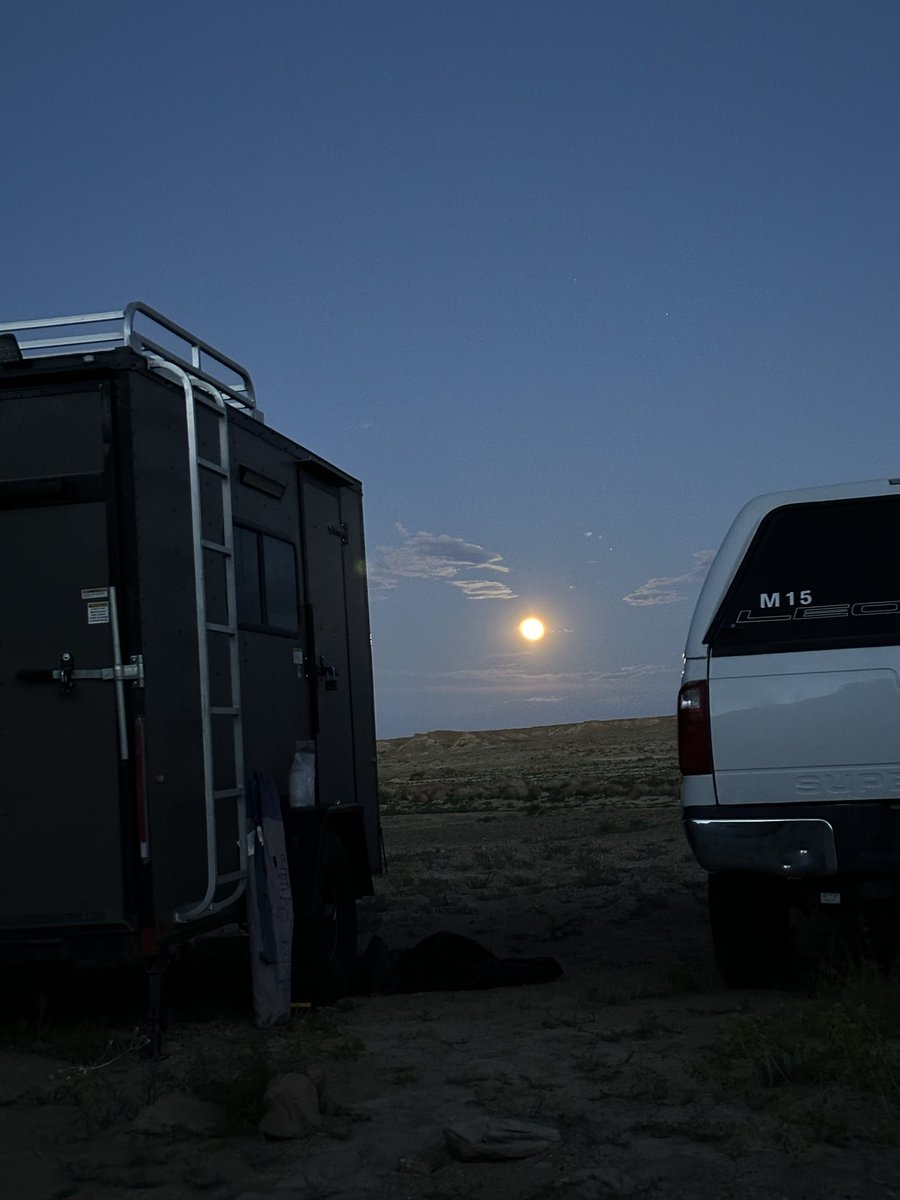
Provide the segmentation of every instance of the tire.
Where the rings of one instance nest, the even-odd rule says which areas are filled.
[[[292,988],[294,1000],[317,1003],[330,1003],[352,990],[356,966],[357,928],[356,896],[350,860],[342,839],[332,831],[325,831],[321,845],[312,888],[299,912],[295,909],[295,925],[293,945]]]
[[[895,896],[876,900],[865,900],[860,904],[857,916],[857,921],[865,954],[876,963],[883,973],[887,974],[895,967],[900,956],[900,934],[898,934],[898,921],[900,921],[900,904]]]
[[[742,876],[710,875],[708,889],[710,922],[715,960],[720,973],[726,984],[734,988],[772,987],[785,983],[790,960],[790,913],[787,895],[778,882]]]

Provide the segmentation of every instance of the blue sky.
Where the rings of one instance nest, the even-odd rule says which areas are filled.
[[[269,422],[365,482],[379,735],[394,736],[426,729],[507,727],[672,712],[689,615],[708,559],[743,500],[766,490],[900,474],[897,391],[900,317],[900,7],[893,1],[706,0],[292,0],[35,1],[4,10],[1,320],[91,311],[142,298],[249,366]],[[516,634],[518,620],[535,612],[549,632],[531,647]]]

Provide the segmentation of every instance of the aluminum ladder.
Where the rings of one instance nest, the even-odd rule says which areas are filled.
[[[247,872],[247,846],[239,651],[236,599],[236,574],[229,451],[228,407],[223,393],[208,382],[195,378],[168,360],[150,354],[147,361],[154,370],[178,381],[184,390],[189,463],[200,692],[202,747],[208,871],[206,892],[198,902],[176,912],[176,920],[184,924],[231,905],[245,891]],[[223,564],[225,609],[222,620],[210,620],[212,582],[207,567],[207,555]],[[216,433],[216,457],[205,457],[200,451],[198,431],[198,409],[214,414]],[[225,694],[213,703],[211,661],[218,641],[224,641],[227,664]],[[230,800],[236,807],[236,839],[224,855],[220,835],[220,807]],[[219,499],[221,508],[208,511],[211,496]],[[210,489],[202,485],[204,475],[212,481]],[[221,734],[222,725],[230,726],[230,734]],[[223,776],[227,775],[227,784],[217,787]]]

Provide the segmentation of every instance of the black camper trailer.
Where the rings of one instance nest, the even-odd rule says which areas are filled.
[[[256,406],[252,381],[243,367],[145,305],[132,303],[125,311],[0,325],[0,881],[0,961],[140,956],[155,964],[180,940],[244,918],[252,835],[247,818],[248,779],[272,780],[281,795],[295,916],[295,973],[307,991],[337,992],[348,983],[355,949],[355,900],[371,891],[380,856],[371,664],[360,483],[268,426]]]

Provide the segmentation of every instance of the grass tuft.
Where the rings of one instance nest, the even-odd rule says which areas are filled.
[[[883,978],[867,968],[841,980],[827,979],[813,998],[773,1014],[738,1015],[712,1048],[708,1060],[698,1068],[700,1076],[729,1087],[742,1083],[769,1089],[808,1085],[839,1085],[877,1096],[893,1105],[900,1104],[900,1047],[897,1043],[900,980]]]

